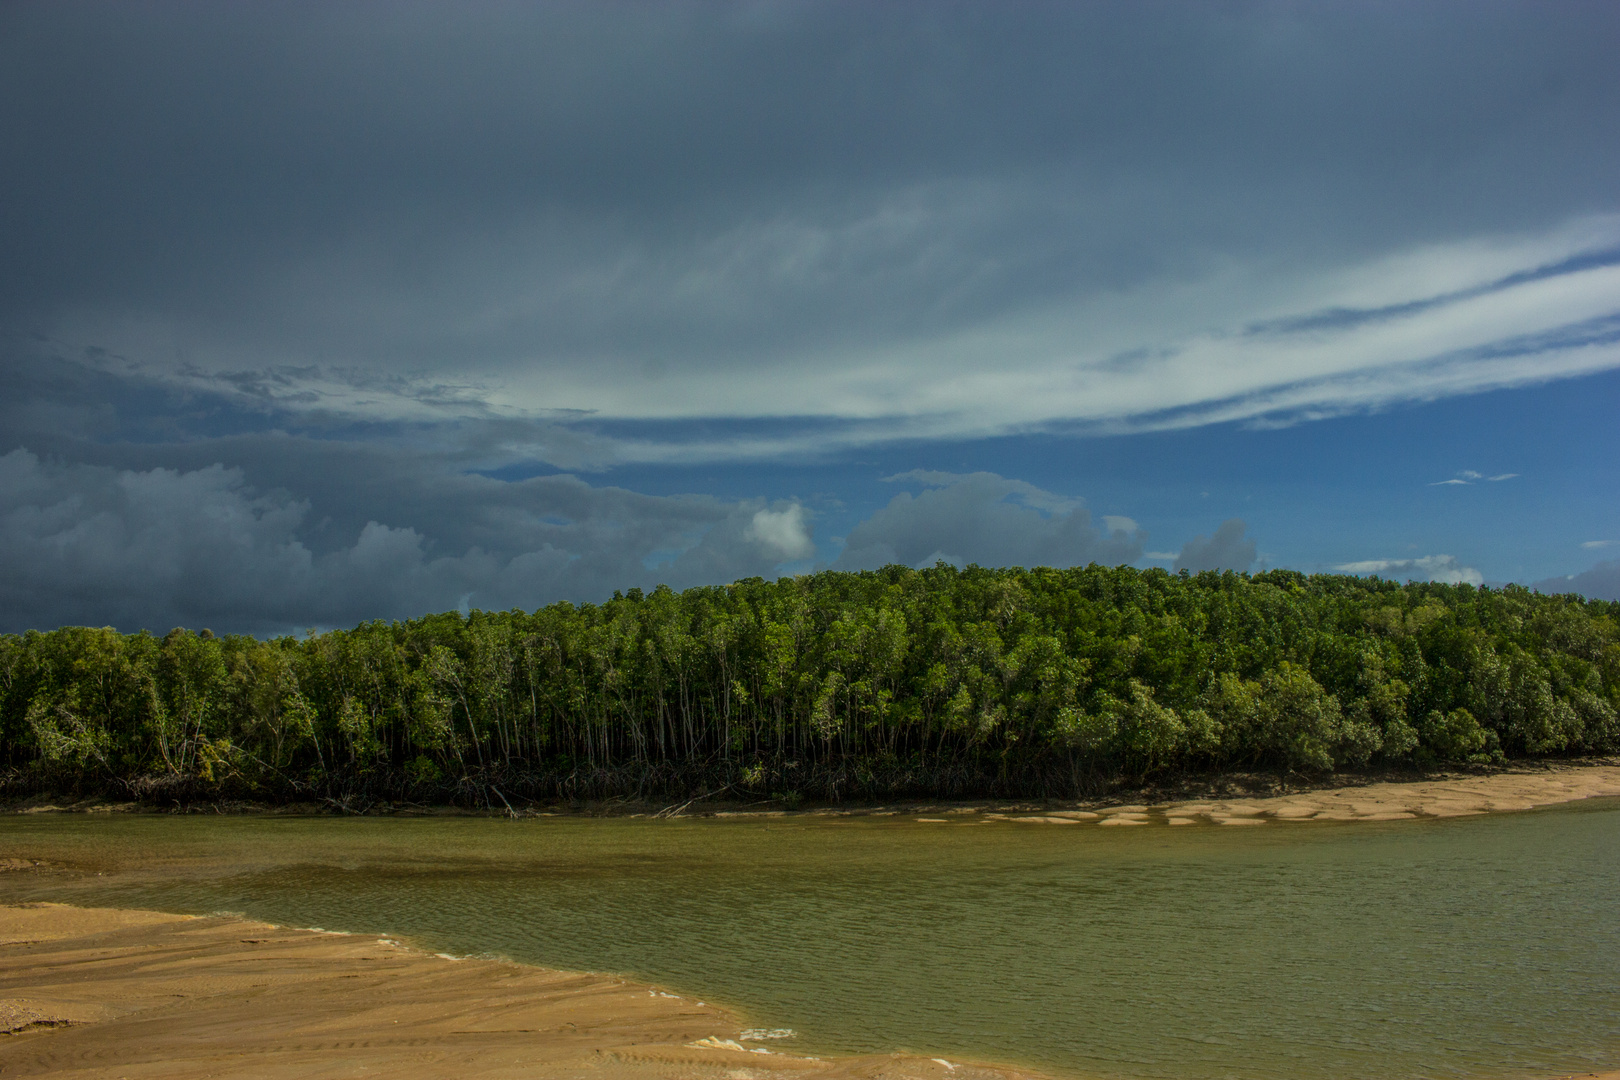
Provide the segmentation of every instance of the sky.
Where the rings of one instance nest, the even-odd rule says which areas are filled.
[[[0,5],[0,633],[75,624],[273,634],[451,610],[602,601],[616,590],[932,562],[1337,572],[1620,596],[1620,12],[1612,3],[662,3],[51,3]]]

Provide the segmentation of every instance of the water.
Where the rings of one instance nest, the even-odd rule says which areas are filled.
[[[1063,1076],[1219,1078],[1546,1076],[1620,1066],[1620,800],[1603,800],[1525,813],[1437,821],[1115,829],[1006,823],[930,824],[902,818],[634,819],[387,819],[49,816],[0,818],[0,854],[57,860],[73,870],[45,875],[0,874],[0,899],[48,899],[194,912],[235,911],[279,923],[397,934],[435,951],[496,955],[563,968],[622,971],[735,1008],[750,1025],[798,1031],[782,1048],[818,1052],[906,1050],[1030,1065]]]

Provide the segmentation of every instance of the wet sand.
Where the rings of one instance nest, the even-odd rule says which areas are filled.
[[[1406,818],[1456,817],[1491,812],[1521,810],[1596,797],[1620,797],[1620,765],[1581,765],[1543,770],[1409,782],[1381,782],[1255,799],[1205,800],[1171,803],[1155,808],[1167,818],[1198,818],[1232,824],[1245,820],[1396,820]]]
[[[486,959],[455,959],[417,951],[387,939],[286,928],[240,919],[31,904],[0,909],[0,1076],[196,1080],[205,1077],[267,1080],[377,1076],[412,1078],[702,1078],[745,1080],[869,1078],[873,1080],[1020,1080],[1036,1073],[897,1054],[818,1060],[775,1050],[776,1043],[749,1040],[735,1017],[718,1007],[608,975],[562,972]]]
[[[1571,764],[1528,770],[1411,781],[1386,781],[1342,786],[1273,796],[1188,800],[1122,805],[1077,804],[1071,809],[1036,808],[1021,804],[930,807],[919,810],[916,820],[929,825],[991,820],[1058,825],[1091,824],[1105,826],[1213,824],[1239,826],[1302,821],[1383,821],[1457,817],[1493,812],[1516,811],[1598,797],[1620,797],[1620,764]],[[863,811],[827,811],[831,813],[859,813]]]

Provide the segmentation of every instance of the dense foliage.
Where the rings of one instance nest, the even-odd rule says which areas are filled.
[[[1292,573],[1175,575],[1124,568],[960,570],[941,565],[920,572],[900,567],[618,597],[600,606],[560,604],[534,611],[452,613],[269,641],[175,630],[162,637],[80,627],[0,637],[0,722],[7,790],[124,793],[155,800],[208,798],[327,799],[357,807],[375,799],[458,800],[486,806],[519,797],[784,798],[1081,794],[1171,771],[1301,770],[1603,752],[1620,749],[1620,604],[1503,590]]]

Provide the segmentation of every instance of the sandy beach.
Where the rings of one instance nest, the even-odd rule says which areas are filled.
[[[770,1041],[751,1039],[735,1018],[719,1007],[609,975],[562,972],[486,959],[456,959],[413,950],[389,939],[286,928],[247,920],[35,904],[0,908],[0,1076],[121,1079],[255,1078],[259,1080],[354,1077],[464,1078],[567,1077],[644,1078],[944,1080],[1019,1080],[1034,1073],[900,1055],[818,1059],[775,1052]]]

